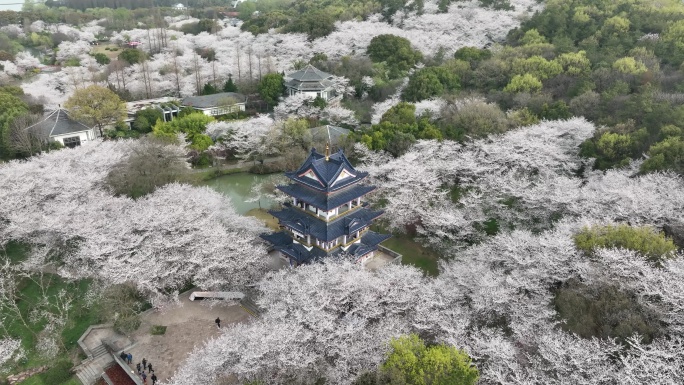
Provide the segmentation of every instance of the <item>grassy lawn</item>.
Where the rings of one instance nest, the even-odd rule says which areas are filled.
[[[439,273],[438,262],[441,256],[433,250],[425,247],[408,235],[394,233],[392,237],[380,244],[398,253],[402,254],[402,264],[408,265],[412,265],[422,270],[429,276],[437,276]],[[380,224],[376,224],[371,225],[371,230],[380,233],[390,233]]]
[[[439,255],[432,250],[424,247],[419,243],[407,236],[403,234],[401,235],[396,235],[382,243],[382,245],[392,250],[402,254],[402,264],[412,265],[422,270],[429,276],[437,276],[439,273],[438,265]]]
[[[102,43],[94,47],[91,52],[93,54],[98,53],[102,53],[108,56],[112,60],[116,59],[123,49],[112,43]],[[111,48],[117,49],[116,51],[112,51]],[[110,50],[106,50],[105,48],[110,48]]]
[[[8,335],[21,341],[27,357],[10,368],[12,373],[22,372],[30,368],[46,365],[52,367],[56,362],[47,360],[40,356],[35,348],[37,337],[43,330],[48,322],[41,316],[32,320],[29,313],[33,310],[51,308],[55,306],[57,296],[62,290],[72,296],[73,301],[68,313],[66,325],[60,336],[60,343],[65,347],[58,355],[59,359],[71,360],[79,356],[80,351],[76,342],[89,326],[100,322],[99,310],[95,307],[87,307],[84,299],[91,283],[89,280],[67,281],[54,274],[44,274],[41,282],[36,276],[34,280],[27,278],[20,278],[18,284],[18,297],[16,304],[26,324],[10,310],[4,309],[0,310],[0,317],[5,317]],[[0,256],[7,257],[14,263],[20,262],[27,257],[28,246],[19,243],[11,242],[6,245],[4,250],[0,249]],[[52,382],[48,384],[43,380],[44,376],[37,375],[21,383],[25,385],[56,385],[77,384],[78,380],[74,378],[68,382]],[[48,297],[49,305],[41,307],[38,303],[44,294]]]
[[[264,222],[267,227],[272,230],[276,231],[280,230],[277,219],[268,213],[266,209],[260,209],[257,208],[249,210],[246,214],[247,216],[251,216],[256,218]]]

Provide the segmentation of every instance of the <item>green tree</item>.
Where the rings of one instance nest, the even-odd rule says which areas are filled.
[[[622,248],[636,251],[642,255],[651,262],[658,264],[665,259],[674,257],[677,248],[672,240],[668,238],[662,233],[657,231],[653,228],[648,226],[636,227],[624,224],[613,225],[585,227],[573,237],[576,247],[592,256],[598,248]]]
[[[481,49],[474,47],[463,47],[454,52],[454,58],[456,59],[465,61],[469,63],[473,66],[474,64],[490,58],[492,56],[491,52],[487,49]]]
[[[527,73],[522,75],[515,75],[504,89],[505,92],[514,93],[526,92],[531,93],[539,92],[543,86],[542,82],[536,77],[531,74]]]
[[[632,152],[633,144],[631,137],[627,134],[622,134],[606,132],[600,136],[596,144],[596,149],[599,159],[597,159],[597,167],[600,169],[604,169],[615,165],[622,166],[628,164]]]
[[[147,108],[140,110],[135,113],[135,119],[133,124],[133,128],[137,131],[141,133],[148,133],[152,131],[152,127],[155,125],[158,120],[163,120],[162,111],[156,108]]]
[[[126,48],[118,55],[118,59],[126,62],[132,65],[138,63],[142,62],[145,58],[145,52],[141,50],[134,48]]]
[[[110,63],[110,60],[108,56],[103,53],[95,53],[93,56],[98,64],[105,65]]]
[[[218,93],[219,91],[217,88],[210,83],[206,83],[204,86],[202,91],[202,95],[210,95]]]
[[[566,53],[559,55],[554,61],[562,67],[565,74],[576,76],[587,76],[591,71],[591,62],[587,57],[585,51],[577,51],[579,52]]]
[[[229,77],[227,81],[225,83],[223,87],[223,91],[226,92],[237,92],[238,90],[237,86],[235,84],[232,79],[232,77]]]
[[[472,362],[471,358],[464,352],[452,346],[441,344],[428,347],[417,335],[413,334],[392,340],[390,344],[392,349],[381,370],[398,372],[406,383],[414,385],[473,385],[479,380],[479,372]]]
[[[619,72],[630,75],[640,75],[644,73],[648,70],[646,66],[640,61],[635,60],[635,58],[631,57],[624,57],[617,60],[613,63],[612,67]]]
[[[522,38],[519,41],[522,45],[527,46],[531,45],[546,44],[547,42],[546,38],[540,34],[537,29],[532,28],[532,29],[526,31]]]
[[[317,38],[326,36],[333,32],[335,28],[335,18],[330,13],[325,10],[315,10],[317,11],[307,12],[295,20],[288,26],[287,31],[292,32],[306,33],[311,41]]]
[[[644,172],[671,170],[684,175],[684,141],[681,137],[675,136],[671,136],[658,143],[653,144],[648,151],[649,158],[641,166],[641,171]]]
[[[373,62],[386,62],[389,68],[391,78],[395,78],[400,76],[418,63],[422,58],[422,54],[418,51],[413,49],[409,40],[405,38],[389,34],[375,36],[372,40],[367,48],[367,52]]]
[[[444,88],[436,74],[428,68],[425,68],[418,71],[411,76],[407,85],[402,94],[402,98],[407,101],[418,101],[442,94],[444,90]]]
[[[194,112],[175,119],[169,122],[157,121],[153,128],[153,133],[155,137],[161,138],[172,142],[176,142],[180,132],[186,135],[186,139],[190,144],[192,149],[197,149],[207,147],[212,144],[206,145],[208,136],[204,134],[207,124],[214,121],[214,118],[201,112]]]
[[[556,61],[550,61],[540,56],[533,56],[525,59],[519,58],[514,59],[512,63],[512,73],[518,75],[523,75],[528,73],[541,80],[552,78],[562,73],[564,68]]]
[[[15,95],[5,92],[0,92],[0,159],[9,159],[13,157],[14,152],[10,143],[10,127],[15,118],[25,114],[28,112],[28,105]]]
[[[92,85],[75,91],[65,104],[65,108],[68,109],[73,118],[92,126],[96,126],[99,130],[100,136],[104,136],[103,128],[127,117],[125,104],[116,94],[107,88],[96,85]]]
[[[280,96],[282,96],[285,90],[284,82],[282,74],[276,73],[271,73],[264,76],[258,85],[258,89],[259,93],[266,103],[270,106],[277,104]]]
[[[417,71],[409,78],[409,82],[401,95],[403,99],[409,101],[418,101],[440,95],[447,90],[455,90],[460,88],[459,79],[455,74],[445,67],[428,67]]]

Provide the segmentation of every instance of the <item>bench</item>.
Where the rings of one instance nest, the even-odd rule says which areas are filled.
[[[210,299],[237,300],[241,300],[246,296],[240,292],[214,292],[208,291],[206,292],[196,291],[191,293],[189,298],[192,302],[196,299]]]

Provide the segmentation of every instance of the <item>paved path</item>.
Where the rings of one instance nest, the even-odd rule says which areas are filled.
[[[200,346],[208,339],[220,335],[214,321],[219,316],[222,326],[232,323],[241,322],[248,322],[252,318],[239,304],[229,301],[188,301],[189,292],[182,295],[181,306],[166,309],[162,312],[154,311],[143,315],[141,327],[131,336],[135,342],[134,346],[126,351],[133,355],[133,363],[131,369],[144,358],[151,362],[156,375],[161,382],[170,378],[196,346]],[[160,325],[167,326],[166,334],[162,335],[150,335],[151,325]]]

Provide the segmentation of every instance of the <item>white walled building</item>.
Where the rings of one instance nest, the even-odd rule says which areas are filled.
[[[39,126],[41,131],[44,132],[50,141],[58,142],[67,147],[76,147],[91,141],[98,137],[97,131],[94,127],[89,127],[71,118],[66,110],[59,108],[56,110],[48,113],[43,120],[35,125],[28,128]]]

